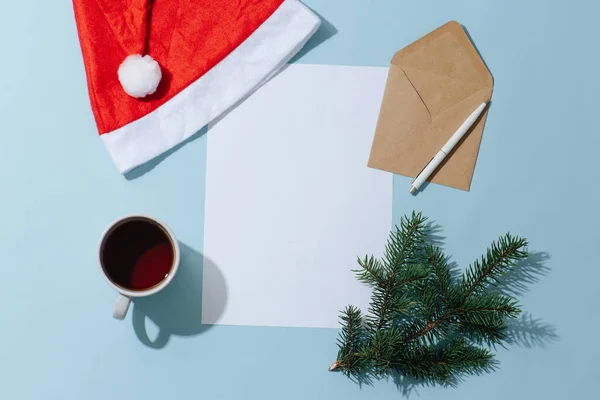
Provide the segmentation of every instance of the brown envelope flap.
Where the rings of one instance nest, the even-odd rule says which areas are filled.
[[[407,154],[416,154],[423,145],[423,140],[427,141],[432,140],[436,135],[429,134],[425,135],[415,133],[421,130],[437,129],[433,126],[429,111],[407,77],[403,70],[399,67],[391,65],[385,88],[368,166],[390,171],[396,173],[404,173],[392,168],[400,162],[407,171],[422,168],[422,157],[403,157]]]
[[[484,88],[493,88],[493,82],[492,77],[461,25],[455,21],[451,21],[396,53],[392,59],[392,64],[402,69],[423,101],[433,118],[443,111]]]

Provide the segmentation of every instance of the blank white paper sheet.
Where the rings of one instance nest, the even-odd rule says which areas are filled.
[[[208,142],[204,250],[205,264],[203,282],[202,323],[209,324],[308,327],[339,327],[339,313],[348,303],[367,309],[370,293],[369,288],[358,282],[352,270],[358,268],[357,256],[371,255],[381,256],[392,224],[392,174],[369,168],[367,164],[387,76],[388,68],[292,64],[208,129]],[[215,301],[211,287],[226,287],[225,301]]]

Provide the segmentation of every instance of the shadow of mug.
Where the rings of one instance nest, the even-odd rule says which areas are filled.
[[[183,243],[179,242],[181,253],[180,267],[173,281],[163,290],[154,295],[133,299],[132,325],[139,340],[148,347],[158,349],[165,347],[172,335],[185,336],[193,336],[198,335],[210,329],[212,325],[202,325],[202,302],[203,298],[210,302],[210,314],[220,316],[225,308],[227,300],[227,288],[223,275],[212,261],[204,257],[200,253]],[[146,324],[147,319],[155,324],[159,331],[155,339],[151,340],[148,334]],[[210,285],[203,297],[203,276],[210,276]]]

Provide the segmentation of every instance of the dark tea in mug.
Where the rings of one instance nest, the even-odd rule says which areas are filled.
[[[138,291],[150,289],[159,284],[169,276],[174,262],[174,245],[166,231],[153,220],[142,217],[133,217],[124,220],[117,224],[106,234],[100,250],[101,264],[105,273],[112,282],[123,289]]]

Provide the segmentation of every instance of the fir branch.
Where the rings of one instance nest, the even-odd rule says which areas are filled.
[[[392,316],[391,312],[394,307],[394,302],[392,297],[393,285],[391,280],[389,279],[383,287],[378,287],[373,290],[369,310],[370,315],[366,317],[366,323],[367,327],[373,334],[391,325]]]
[[[420,247],[424,242],[427,237],[427,226],[426,224],[427,218],[420,213],[413,212],[410,218],[404,216],[401,218],[400,227],[396,227],[395,231],[391,233],[385,248],[384,259],[383,263],[389,272],[399,272],[399,270],[406,266],[407,262],[412,260],[418,257],[418,251]]]
[[[358,259],[358,263],[362,269],[360,270],[353,270],[353,272],[357,273],[357,279],[362,282],[371,286],[384,286],[387,279],[387,274],[385,269],[378,259],[372,256],[366,256],[362,261],[359,257]]]
[[[448,259],[439,247],[430,245],[425,248],[425,252],[429,266],[430,266],[436,281],[436,285],[445,307],[448,307],[451,302],[449,296],[449,292],[451,288],[451,276],[450,269],[448,265]]]
[[[422,305],[422,310],[423,316],[427,322],[431,322],[441,316],[444,310],[442,297],[436,287],[432,285],[428,282],[424,282],[420,284],[419,292],[420,298]]]
[[[401,357],[404,350],[403,345],[400,340],[400,329],[396,327],[393,327],[388,330],[381,330],[374,333],[367,352],[363,355],[371,361],[372,373],[375,375],[381,376],[393,371],[394,367],[394,361],[399,357]]]
[[[429,381],[448,381],[450,376],[446,362],[436,357],[436,350],[434,346],[430,345],[424,346],[419,346],[407,347],[404,352],[403,356],[394,362],[393,366],[399,373],[417,380],[428,382]]]
[[[509,270],[516,265],[516,263],[526,258],[528,254],[524,249],[528,244],[527,240],[507,233],[499,238],[498,242],[493,242],[488,250],[486,255],[481,257],[481,260],[477,260],[464,272],[461,284],[461,289],[464,297],[466,298],[472,294],[481,292],[494,283]]]
[[[391,274],[392,281],[392,285],[394,289],[398,289],[398,288],[420,280],[426,278],[429,274],[428,268],[424,265],[418,264],[413,265],[408,265],[403,269],[398,272]]]
[[[413,213],[410,219],[403,217],[399,228],[391,234],[386,247],[386,254],[383,262],[379,262],[373,257],[365,257],[364,261],[360,263],[364,270],[358,274],[358,279],[373,286],[373,291],[369,311],[371,315],[366,320],[368,329],[374,333],[383,329],[389,328],[394,317],[394,312],[397,308],[397,303],[394,299],[400,295],[403,288],[417,281],[425,278],[430,273],[425,265],[408,263],[409,260],[416,260],[416,255],[420,252],[422,244],[426,236],[426,218],[419,213]]]
[[[401,359],[390,364],[399,372],[416,379],[428,382],[439,382],[445,384],[452,384],[463,374],[477,374],[488,370],[492,367],[493,355],[485,349],[471,345],[462,338],[456,338],[441,346],[426,346],[414,347],[405,353]]]
[[[422,326],[417,330],[410,330],[408,334],[402,339],[404,343],[419,339],[434,332],[441,327],[450,324],[454,325],[467,324],[472,327],[476,327],[493,329],[506,324],[506,319],[516,317],[520,312],[517,302],[507,296],[503,296],[494,294],[467,299],[462,307],[454,309],[449,309],[435,320],[427,319],[426,324]],[[452,331],[448,325],[445,333]],[[461,319],[457,322],[452,322],[457,318]]]
[[[488,346],[494,346],[500,344],[507,339],[506,334],[507,325],[505,323],[501,322],[495,325],[488,324],[484,325],[462,321],[459,331],[457,332],[469,340],[480,345],[484,344]]]
[[[519,315],[520,309],[517,302],[513,299],[509,297],[496,294],[486,294],[475,297],[471,296],[465,301],[464,305],[456,310],[463,320],[469,323],[484,326],[495,326],[506,323],[507,318],[514,318]]]
[[[469,344],[464,338],[455,338],[447,345],[441,348],[437,354],[437,358],[444,361],[451,369],[453,375],[468,374],[476,374],[487,371],[492,366],[493,354],[486,349]]]
[[[339,349],[338,353],[337,360],[329,369],[332,370],[342,367],[346,374],[358,374],[364,368],[364,358],[360,357],[359,350],[363,343],[365,337],[365,333],[362,324],[362,316],[359,308],[352,306],[347,306],[342,312],[340,316],[342,327],[338,340],[338,345]]]
[[[398,308],[398,302],[394,299],[402,298],[402,289],[407,286],[426,277],[428,273],[427,269],[419,265],[414,265],[398,272],[398,274],[392,271],[382,286],[374,288],[371,300],[369,311],[373,317],[367,317],[367,324],[372,331],[376,332],[389,326],[394,317],[394,313]]]
[[[426,243],[427,235],[426,218],[415,212],[409,217],[403,217],[399,226],[390,234],[383,259],[379,260],[370,255],[358,260],[360,268],[357,272],[357,279],[373,288],[368,314],[363,318],[359,309],[350,306],[341,313],[342,329],[338,341],[338,358],[329,370],[339,369],[363,382],[371,377],[391,374],[429,382],[451,384],[464,374],[476,374],[491,370],[494,355],[481,345],[491,346],[506,342],[507,320],[520,314],[520,307],[514,298],[489,290],[502,276],[526,256],[527,240],[507,234],[492,244],[485,255],[471,265],[459,281],[452,276],[448,259],[440,248]]]
[[[415,303],[411,296],[407,294],[399,294],[394,297],[392,303],[391,310],[395,320],[399,320],[410,311],[411,307],[415,307]]]
[[[405,343],[418,339],[432,331],[437,328],[451,317],[449,314],[444,314],[438,319],[434,321],[427,321],[427,323],[419,329],[410,333],[403,337],[402,341]]]

